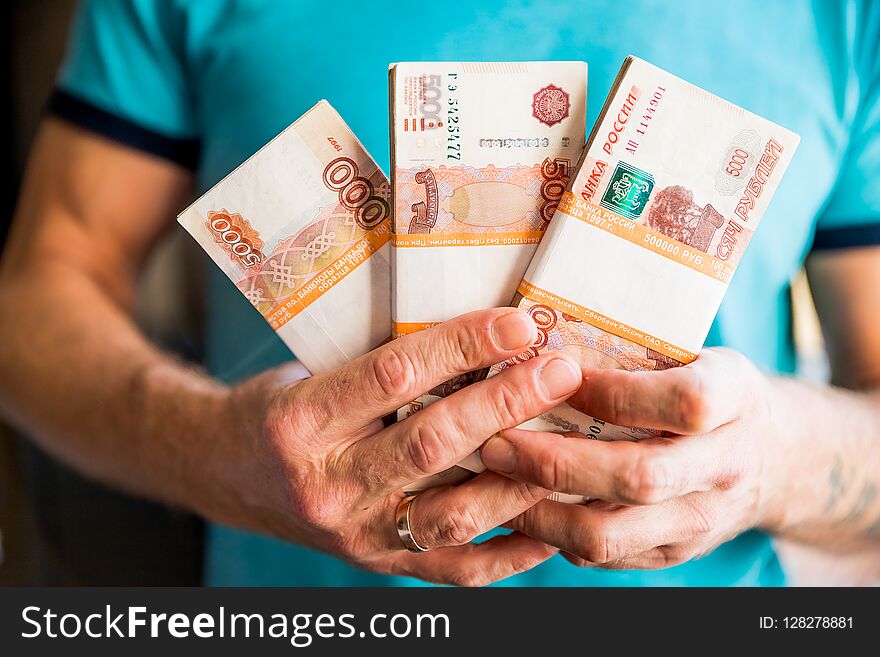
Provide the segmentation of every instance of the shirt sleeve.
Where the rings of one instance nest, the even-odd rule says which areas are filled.
[[[99,135],[193,169],[198,161],[198,138],[184,55],[186,17],[170,2],[159,0],[83,0],[74,19],[67,49],[54,92],[47,107],[48,113]]]
[[[880,244],[880,3],[866,2],[859,5],[852,31],[852,68],[858,84],[859,104],[853,120],[847,152],[834,190],[817,224],[813,250],[827,250]]]

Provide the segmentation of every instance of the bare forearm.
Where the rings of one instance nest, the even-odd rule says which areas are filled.
[[[227,391],[223,386],[165,356],[145,340],[123,310],[91,278],[66,264],[52,263],[13,273],[6,271],[0,283],[0,372],[0,411],[40,443],[45,449],[88,475],[134,493],[189,507],[200,507],[209,496],[203,488],[211,486],[211,464],[207,457],[227,438],[220,428]]]
[[[129,491],[227,519],[231,486],[220,486],[221,452],[231,452],[237,445],[224,414],[229,393],[224,387],[164,354],[148,342],[129,318],[135,292],[135,281],[145,261],[190,190],[191,176],[177,167],[50,119],[41,127],[29,164],[10,235],[0,266],[0,412],[49,451],[89,476]]]
[[[786,379],[776,379],[771,384],[772,393],[771,406],[774,430],[768,438],[775,442],[768,451],[770,457],[764,481],[777,483],[764,495],[767,500],[766,528],[787,537],[815,545],[843,549],[880,544],[880,395],[877,391],[857,392],[839,388],[814,386]]]

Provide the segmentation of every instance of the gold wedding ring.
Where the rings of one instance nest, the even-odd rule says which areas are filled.
[[[395,524],[399,538],[406,549],[411,552],[425,552],[429,550],[419,545],[414,538],[410,528],[410,509],[417,495],[407,495],[401,499],[397,506],[395,514]]]

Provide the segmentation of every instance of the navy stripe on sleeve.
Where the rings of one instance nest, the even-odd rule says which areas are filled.
[[[837,228],[821,229],[816,231],[812,248],[812,252],[880,245],[880,223],[866,223],[868,224]]]
[[[199,158],[199,140],[173,138],[153,131],[98,107],[62,89],[55,89],[48,102],[46,112],[96,134],[152,155],[171,161],[191,170],[196,168]]]

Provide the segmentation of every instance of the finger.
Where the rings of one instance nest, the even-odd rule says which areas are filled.
[[[527,510],[548,495],[550,491],[531,485],[513,481],[498,474],[486,472],[458,486],[426,491],[418,496],[410,506],[410,529],[415,541],[422,547],[431,548],[456,546],[465,544]]]
[[[616,425],[658,429],[681,434],[706,433],[739,417],[746,396],[750,387],[746,371],[753,367],[743,358],[731,350],[708,349],[703,351],[698,359],[689,365],[652,372],[605,369],[589,371],[581,389],[567,401],[570,405],[586,414]]]
[[[703,436],[646,439],[638,442],[622,441],[602,441],[513,428],[506,430],[488,440],[481,449],[481,458],[487,468],[516,480],[528,482],[555,492],[568,493],[629,505],[654,505],[689,493],[708,490],[717,486],[728,487],[739,480],[746,466],[746,456],[740,441],[731,440],[726,429]]]
[[[483,586],[531,569],[558,553],[555,548],[517,532],[496,536],[481,543],[470,543],[463,546],[437,549],[426,553],[401,555],[397,563],[408,575],[436,583],[460,586]]]
[[[468,387],[437,402],[377,434],[358,441],[346,447],[336,461],[336,475],[348,485],[353,480],[360,483],[365,501],[377,500],[414,481],[447,469],[475,450],[491,435],[505,428],[515,426],[554,407],[579,387],[581,379],[580,369],[571,359],[557,352],[535,358],[508,369],[496,376]]]
[[[570,553],[561,552],[561,555],[570,563],[580,568],[596,568],[606,570],[653,570],[666,568],[681,562],[673,562],[666,559],[666,551],[673,546],[660,546],[629,559],[603,564],[595,564]]]
[[[588,564],[588,566],[607,570],[655,570],[669,568],[683,563],[697,556],[698,552],[691,543],[679,543],[681,544],[661,545],[630,558],[610,562],[603,564]],[[587,564],[584,560],[580,563]]]
[[[394,340],[334,371],[308,379],[297,386],[300,394],[307,397],[297,402],[308,405],[320,426],[331,424],[341,430],[360,427],[397,409],[429,390],[457,375],[485,368],[521,352],[533,342],[536,332],[535,324],[526,313],[509,307],[472,312],[426,330]]]
[[[565,560],[574,565],[581,568],[593,567],[595,565],[577,556],[567,552],[561,551],[560,554]]]
[[[594,565],[610,564],[630,559],[661,546],[695,540],[713,531],[719,520],[717,506],[709,495],[698,494],[685,498],[681,498],[653,507],[621,507],[612,510],[564,504],[546,499],[504,525],[510,528],[557,547],[561,550]]]

